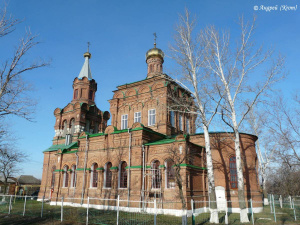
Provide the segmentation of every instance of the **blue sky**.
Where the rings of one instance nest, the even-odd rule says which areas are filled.
[[[9,121],[17,141],[19,149],[27,153],[30,157],[23,166],[23,173],[41,178],[43,157],[42,151],[49,147],[54,134],[54,125],[55,119],[53,114],[54,108],[66,106],[72,100],[72,82],[79,73],[84,61],[83,54],[87,48],[87,41],[91,43],[90,50],[92,57],[90,61],[92,74],[98,85],[98,90],[96,94],[96,104],[102,111],[109,110],[108,100],[112,98],[112,92],[118,85],[144,79],[146,74],[145,52],[153,46],[153,32],[158,34],[157,44],[168,55],[168,45],[171,43],[179,13],[183,13],[184,7],[188,7],[191,12],[197,15],[200,29],[212,23],[220,28],[229,29],[233,38],[238,34],[238,17],[243,15],[250,20],[254,13],[257,15],[257,26],[255,37],[257,45],[262,43],[267,47],[272,46],[286,57],[286,67],[289,72],[288,78],[279,85],[283,92],[287,97],[298,88],[300,79],[298,74],[300,70],[299,56],[300,42],[300,2],[296,0],[201,0],[176,0],[130,1],[70,0],[42,0],[9,0],[8,11],[17,18],[24,20],[11,35],[1,39],[0,46],[0,63],[12,56],[12,52],[18,40],[30,26],[31,32],[39,35],[38,40],[42,42],[29,53],[25,59],[29,62],[40,57],[46,60],[51,60],[51,66],[25,73],[23,78],[32,84],[36,90],[29,94],[38,101],[34,123],[22,119],[13,117]],[[259,10],[254,12],[255,5],[278,6],[278,11],[269,12]],[[166,57],[163,72],[172,73],[173,64],[170,59]],[[296,11],[279,11],[281,5],[295,6],[299,4]],[[4,6],[2,0],[0,6]],[[254,74],[252,79],[256,79]]]

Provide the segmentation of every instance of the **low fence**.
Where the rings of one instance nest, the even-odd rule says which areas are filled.
[[[0,198],[0,213],[34,217],[47,218],[54,220],[80,224],[168,224],[172,225],[187,224],[195,225],[196,224],[209,224],[210,214],[209,206],[212,202],[202,201],[193,201],[189,202],[191,210],[183,210],[178,208],[181,202],[162,202],[158,200],[145,202],[139,201],[130,201],[118,199],[110,199],[88,198],[82,201],[78,198],[64,198],[38,201],[29,196],[18,196],[2,195]],[[300,198],[293,197],[283,198],[277,196],[269,195],[269,204],[264,206],[262,201],[253,201],[250,199],[247,203],[249,221],[253,224],[283,224],[286,222],[293,222],[300,223]],[[235,212],[238,206],[239,202],[231,201],[217,201],[220,224],[239,224],[239,213]]]

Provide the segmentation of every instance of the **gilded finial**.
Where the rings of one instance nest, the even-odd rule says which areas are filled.
[[[156,39],[157,37],[156,32],[152,35],[154,35],[154,48],[156,48]]]
[[[90,59],[91,58],[91,54],[89,52],[90,42],[87,42],[87,51],[88,52],[84,53],[84,57],[88,57]]]

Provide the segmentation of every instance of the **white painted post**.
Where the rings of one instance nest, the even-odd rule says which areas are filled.
[[[225,210],[225,224],[226,224],[230,223],[228,221],[228,202],[225,196],[225,205],[226,203]]]
[[[45,196],[43,196],[42,201],[41,215],[41,219],[43,216],[43,212],[44,204],[44,200]]]
[[[64,197],[61,197],[61,223],[63,220],[63,205]]]
[[[294,215],[295,220],[296,222],[297,217],[296,219],[296,215],[294,203],[294,198],[292,202],[293,202]]]
[[[8,214],[10,214],[12,206],[11,203],[12,205],[12,194],[10,197],[9,210]]]
[[[120,197],[118,194],[117,203],[117,225],[119,224],[119,203]]]
[[[274,219],[276,223],[276,217],[275,206],[274,195],[272,195],[273,205]]]
[[[250,199],[251,212],[252,220],[253,225],[254,225],[254,220],[253,207],[252,199]]]
[[[88,225],[89,213],[89,198],[88,196],[87,205],[87,212],[86,221],[86,225]]]
[[[281,194],[279,198],[280,206],[282,209],[282,198]]]
[[[25,216],[25,212],[26,206],[27,195],[25,195],[24,207],[23,212],[23,216]]]
[[[154,201],[154,211],[155,209],[154,216],[154,225],[156,225],[157,209],[156,200],[155,198]]]
[[[292,204],[292,200],[290,195],[289,197],[290,205],[291,210],[293,208]]]

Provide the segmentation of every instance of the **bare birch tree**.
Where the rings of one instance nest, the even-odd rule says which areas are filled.
[[[26,63],[24,59],[27,53],[35,46],[40,43],[36,40],[37,36],[31,34],[30,30],[27,30],[26,34],[21,38],[11,57],[6,60],[2,62],[2,66],[0,69],[0,119],[7,115],[16,115],[30,120],[35,102],[31,99],[26,96],[27,93],[30,89],[30,85],[22,80],[22,75],[26,72],[48,65],[48,63],[39,60],[30,64]],[[14,31],[16,24],[20,23],[21,20],[15,19],[7,14],[6,7],[0,10],[0,38],[6,38]],[[8,54],[4,55],[7,56]]]
[[[267,172],[271,165],[276,147],[277,146],[270,137],[268,128],[266,125],[268,122],[268,118],[266,118],[267,112],[264,110],[260,113],[256,110],[252,108],[249,112],[249,114],[247,120],[250,126],[250,132],[251,132],[259,138],[256,142],[256,147],[258,158],[258,162],[259,172],[261,176],[262,182],[263,195],[264,199],[264,204],[267,205],[269,204],[266,190]]]
[[[194,31],[196,24],[196,20],[191,18],[190,12],[185,8],[185,14],[179,16],[179,22],[176,28],[176,32],[174,38],[175,44],[170,46],[171,54],[171,58],[174,59],[181,69],[181,79],[175,79],[174,81],[183,87],[190,93],[192,97],[191,99],[183,98],[173,98],[174,103],[175,103],[172,110],[176,110],[180,109],[184,112],[199,116],[202,128],[204,132],[207,166],[208,182],[211,212],[210,223],[219,223],[215,189],[214,173],[211,149],[209,131],[209,127],[216,113],[221,98],[216,98],[216,104],[212,99],[216,84],[209,82],[210,75],[203,67],[205,48],[204,43],[199,40],[200,32],[198,34]],[[196,103],[190,108],[192,101]]]
[[[203,33],[201,41],[205,43],[205,67],[216,75],[222,84],[222,88],[225,93],[221,106],[221,113],[223,121],[233,130],[234,134],[237,173],[238,181],[238,193],[240,212],[240,223],[249,222],[246,205],[242,155],[240,143],[240,131],[242,123],[249,112],[254,106],[263,93],[269,89],[273,83],[277,82],[281,77],[284,64],[284,58],[280,56],[276,59],[273,59],[273,50],[264,51],[262,46],[256,48],[252,38],[255,27],[255,17],[252,23],[244,23],[243,18],[240,18],[240,23],[241,31],[240,38],[236,43],[235,49],[231,46],[230,35],[228,31],[220,32],[213,26],[207,27]],[[255,71],[259,76],[257,81],[251,80],[250,74],[254,74]]]

